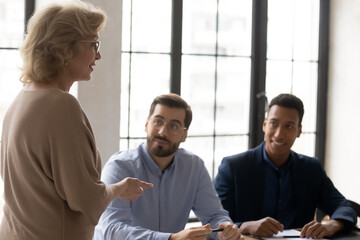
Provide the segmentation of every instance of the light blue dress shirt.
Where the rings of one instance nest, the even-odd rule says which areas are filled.
[[[178,149],[170,166],[162,173],[161,169],[157,166],[147,151],[144,142],[138,148],[116,153],[110,159],[106,164],[102,172],[102,180],[107,184],[111,184],[120,181],[126,177],[134,177],[154,184],[153,188],[145,189],[142,196],[134,201],[128,201],[117,198],[112,201],[101,217],[95,231],[95,239],[100,240],[104,239],[108,240],[139,239],[168,239],[171,234],[183,230],[188,220],[191,209],[203,224],[210,223],[212,228],[217,228],[220,223],[231,221],[226,210],[223,209],[219,198],[213,186],[211,179],[203,161],[197,156],[181,148]],[[211,237],[217,237],[215,232]]]

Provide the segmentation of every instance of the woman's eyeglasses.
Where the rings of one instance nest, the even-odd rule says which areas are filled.
[[[96,53],[97,54],[98,54],[100,50],[100,46],[101,42],[99,41],[90,41],[84,40],[79,42],[90,43],[91,43],[92,47],[93,46]]]

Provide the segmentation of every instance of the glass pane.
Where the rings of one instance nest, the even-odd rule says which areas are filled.
[[[268,42],[267,57],[270,59],[286,59],[309,60],[318,60],[318,42],[319,20],[319,0],[269,0],[268,5]]]
[[[251,63],[250,59],[244,58],[238,58],[222,57],[218,59],[218,68],[216,106],[216,134],[239,134],[248,133],[249,126],[249,122],[250,78],[250,67]]]
[[[246,135],[244,136],[238,136],[220,137],[216,137],[215,162],[214,177],[216,176],[218,171],[218,167],[221,163],[221,162],[224,157],[240,153],[246,151],[248,148],[248,136]]]
[[[291,93],[297,96],[303,101],[305,110],[303,121],[303,131],[316,132],[317,88],[317,70],[318,64],[313,62],[301,62],[297,61],[293,62],[283,61],[267,61],[267,70],[266,89],[268,100],[269,101],[280,93]]]
[[[75,97],[76,99],[78,96],[78,82],[74,82],[71,87],[69,91],[69,93]]]
[[[24,26],[24,0],[11,0],[13,1],[5,0],[0,0],[0,24],[1,28],[0,41],[0,48],[18,48],[23,40]]]
[[[251,52],[251,45],[252,23],[252,1],[225,0],[221,0],[219,3],[219,13],[218,54],[220,54],[250,56]]]
[[[123,151],[129,149],[137,148],[141,143],[146,141],[146,139],[142,138],[140,139],[133,139],[129,140],[125,139],[121,139],[120,142],[119,147],[119,151]]]
[[[183,53],[197,53],[216,54],[216,24],[217,2],[216,0],[183,0],[183,30],[182,49]]]
[[[305,132],[316,132],[317,96],[317,77],[318,73],[317,71],[318,67],[318,63],[308,62],[294,62],[293,66],[294,68],[293,93],[300,98],[303,102],[305,111],[303,120],[302,124],[303,126],[302,130]]]
[[[195,154],[201,158],[204,162],[207,169],[210,175],[211,176],[212,176],[213,166],[213,137],[192,137],[188,136],[185,142],[184,142],[179,146]],[[189,134],[190,136],[192,130],[195,130],[190,128],[189,130]]]
[[[267,54],[268,59],[292,59],[294,31],[294,0],[268,0],[268,21]]]
[[[267,61],[266,80],[266,90],[267,96],[269,101],[276,96],[281,93],[291,93],[292,91],[292,62],[290,61],[275,61],[269,60]]]
[[[215,85],[215,57],[186,56],[183,56],[182,61],[182,71],[181,94],[191,107],[193,112],[193,120],[190,127],[191,131],[189,134],[198,135],[212,135],[214,126],[214,107]]]
[[[124,53],[122,54],[121,65],[121,90],[120,99],[121,97],[120,104],[120,136],[123,137],[128,137],[129,135],[128,130],[128,126],[129,120],[128,122],[129,114],[129,98],[130,88],[129,90],[130,84],[129,85],[130,76],[129,72],[130,58],[130,54]]]
[[[152,102],[155,97],[161,94],[167,93],[170,91],[169,84],[170,57],[167,55],[139,54],[132,54],[131,64],[131,70],[130,81],[126,79],[122,79],[122,81],[127,81],[130,86],[125,86],[125,89],[130,89],[130,110],[129,108],[130,116],[130,136],[135,137],[144,137],[145,135],[144,127],[146,118],[147,118],[149,109]]]
[[[171,1],[167,0],[132,0],[133,4],[133,8],[132,29],[132,51],[153,52],[163,52],[170,53],[171,35]]]
[[[122,27],[121,31],[122,41],[122,51],[130,51],[130,45],[131,38],[130,34],[131,28],[131,4],[132,0],[123,0],[123,4],[122,9],[123,7],[122,16]]]
[[[129,141],[126,139],[120,139],[119,146],[119,151],[125,150],[128,149],[128,145]],[[105,160],[107,160],[106,158]],[[104,159],[103,160],[104,162]]]
[[[295,7],[296,11],[294,12],[295,16],[294,39],[294,59],[301,60],[318,60],[318,54],[319,16],[319,0],[295,0]]]
[[[0,64],[1,68],[0,75],[0,130],[0,135],[1,137],[3,120],[6,112],[8,108],[16,96],[22,88],[22,84],[20,81],[20,71],[19,69],[22,65],[22,61],[19,54],[19,50],[0,50]]]
[[[314,157],[315,155],[315,141],[316,135],[312,133],[302,133],[299,138],[296,139],[292,148],[292,150],[300,154],[301,154]]]

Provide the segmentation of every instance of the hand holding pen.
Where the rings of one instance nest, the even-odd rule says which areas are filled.
[[[226,222],[228,223],[220,224],[219,225],[218,229],[213,229],[213,232],[218,232],[219,239],[242,239],[240,231],[237,225],[232,223],[233,222]]]
[[[181,240],[185,239],[192,240],[206,240],[206,237],[207,235],[212,233],[212,229],[210,228],[210,224],[205,224],[207,225],[196,227],[192,227],[170,235],[169,240]]]

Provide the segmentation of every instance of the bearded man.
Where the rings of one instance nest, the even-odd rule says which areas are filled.
[[[96,229],[95,240],[138,239],[205,239],[209,233],[213,239],[241,239],[239,230],[237,225],[233,224],[226,210],[224,210],[214,188],[209,174],[202,159],[190,152],[179,147],[180,143],[185,141],[192,118],[192,112],[190,107],[178,94],[167,94],[156,97],[151,105],[145,128],[147,135],[147,141],[136,148],[114,154],[106,164],[102,173],[102,180],[107,184],[117,182],[126,177],[137,177],[143,180],[153,183],[154,187],[144,193],[138,200],[133,202],[119,199],[113,200],[103,214]],[[203,226],[188,229],[184,229],[192,209],[198,219],[202,222]],[[221,229],[217,234],[212,228]]]

